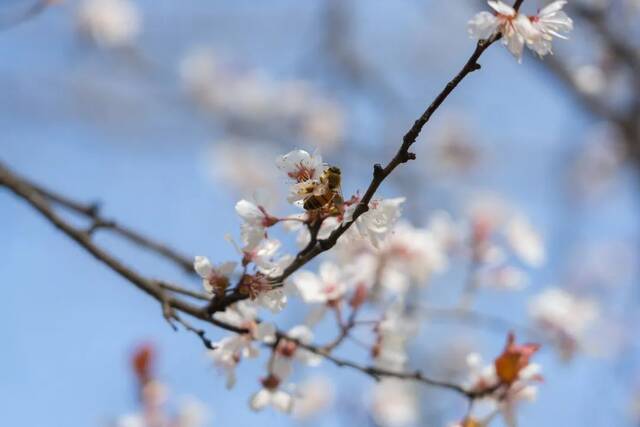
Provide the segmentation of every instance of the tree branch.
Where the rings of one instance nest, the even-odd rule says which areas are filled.
[[[99,261],[144,292],[159,302],[163,308],[163,314],[173,327],[172,320],[176,321],[190,331],[199,336],[205,346],[210,349],[214,347],[212,342],[206,336],[204,330],[193,327],[174,311],[179,311],[228,331],[240,334],[247,334],[248,330],[217,320],[208,314],[206,308],[202,308],[177,298],[166,295],[165,290],[168,290],[201,299],[202,295],[195,293],[174,285],[148,279],[131,269],[91,241],[90,235],[84,231],[74,227],[55,213],[48,204],[40,192],[15,175],[6,167],[0,163],[0,186],[6,187],[18,197],[24,200],[47,220],[91,254]],[[323,357],[340,367],[349,367],[364,373],[376,379],[384,377],[391,377],[415,380],[427,385],[450,389],[472,399],[476,397],[474,391],[469,391],[458,385],[428,378],[419,372],[411,373],[404,373],[385,370],[370,366],[361,365],[356,362],[336,357],[325,349],[315,345],[305,344],[287,336],[283,331],[277,331],[277,339],[286,339],[297,343],[297,345]]]
[[[101,229],[108,230],[124,238],[141,247],[152,251],[173,262],[186,272],[190,274],[194,274],[192,257],[188,257],[169,247],[125,226],[119,224],[115,221],[107,219],[101,216],[99,203],[84,204],[39,185],[21,177],[20,179],[46,199],[51,202],[73,212],[85,217],[92,221],[87,231],[90,235]]]

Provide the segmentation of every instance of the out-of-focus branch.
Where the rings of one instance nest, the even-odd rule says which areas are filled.
[[[186,272],[190,274],[195,274],[191,258],[130,228],[122,225],[112,220],[104,218],[100,213],[100,203],[94,203],[85,204],[77,201],[25,179],[20,178],[33,189],[39,193],[46,199],[53,203],[80,215],[84,216],[90,220],[91,224],[87,230],[88,234],[92,234],[100,230],[104,230],[109,231],[122,237],[141,247],[149,250],[173,262]]]
[[[50,6],[54,4],[60,0],[37,0],[35,3],[25,10],[13,16],[6,18],[0,18],[0,31],[4,31],[12,28],[22,23],[34,18],[39,15]]]
[[[636,93],[630,97],[635,100],[629,109],[615,109],[606,97],[585,92],[578,84],[569,66],[560,57],[548,55],[543,61],[535,61],[558,79],[577,102],[582,107],[589,113],[613,124],[618,127],[624,138],[624,142],[629,158],[636,164],[640,164],[640,101],[640,52],[613,31],[611,26],[607,19],[607,9],[597,9],[576,2],[570,4],[573,15],[590,25],[593,30],[602,40],[617,63],[624,64],[631,69],[631,74],[636,83],[631,89]]]
[[[507,320],[503,318],[462,308],[452,308],[426,307],[420,306],[419,309],[421,314],[429,320],[438,321],[446,321],[467,324],[475,328],[484,328],[493,330],[501,334],[511,331],[520,331],[539,342],[546,341],[545,337],[538,331],[530,327]]]
[[[607,21],[607,17],[605,12],[606,8],[596,8],[587,6],[578,2],[573,2],[571,7],[575,11],[576,15],[588,22],[603,40],[615,55],[619,59],[630,67],[635,70],[640,70],[640,54],[636,48],[629,44],[623,39],[612,31],[612,28]],[[640,76],[636,74],[634,77],[640,80]]]

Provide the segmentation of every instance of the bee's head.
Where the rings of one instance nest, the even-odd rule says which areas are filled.
[[[340,168],[333,166],[332,166],[327,169],[328,172],[339,175],[341,174],[341,172]]]

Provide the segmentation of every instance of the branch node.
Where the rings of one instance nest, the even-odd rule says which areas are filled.
[[[382,180],[384,177],[384,170],[381,164],[377,163],[374,165],[374,169],[373,173],[374,179]]]
[[[323,240],[319,240],[318,243],[320,247],[323,251],[326,251],[333,247],[335,244],[336,243],[330,240],[332,239],[321,239]]]
[[[481,69],[481,64],[474,62],[471,66],[471,72],[476,71]]]
[[[416,156],[415,153],[407,151],[403,151],[400,153],[399,160],[401,163],[405,163],[411,160],[415,160]]]
[[[101,203],[97,201],[96,201],[87,206],[87,215],[94,218],[98,217],[100,213],[101,207]]]

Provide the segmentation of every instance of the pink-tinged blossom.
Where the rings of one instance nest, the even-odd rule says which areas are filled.
[[[275,287],[268,276],[261,273],[255,274],[245,274],[242,279],[239,285],[239,292],[249,297],[249,303],[256,305],[269,310],[274,314],[283,310],[287,303],[287,295],[285,291],[289,286],[287,281],[283,286]]]
[[[388,199],[372,200],[369,204],[369,210],[358,217],[355,224],[361,236],[369,241],[373,246],[377,248],[391,231],[401,215],[401,205],[405,202],[406,198],[402,197]],[[356,205],[354,204],[352,209],[345,213],[345,221],[349,219]]]
[[[528,17],[535,31],[529,34],[527,38],[527,46],[541,57],[548,54],[552,54],[552,42],[554,36],[563,39],[568,38],[562,33],[569,33],[573,28],[573,22],[562,9],[568,2],[563,0],[559,0],[551,3],[545,7],[536,15]]]
[[[287,336],[289,339],[284,338],[279,341],[269,366],[271,373],[281,380],[288,378],[292,371],[293,367],[293,362],[296,361],[308,366],[317,366],[322,362],[322,357],[304,348],[303,346],[311,344],[313,340],[313,333],[307,325],[297,325],[288,331]]]
[[[484,287],[506,291],[518,291],[524,289],[529,283],[529,277],[525,272],[518,268],[508,265],[502,265],[498,266],[494,266],[480,270],[478,273],[478,284]]]
[[[280,175],[275,168],[265,167],[265,160],[275,157],[277,150],[270,142],[262,140],[255,140],[234,136],[226,140],[217,140],[207,152],[206,161],[207,172],[215,185],[224,184],[225,187],[231,187],[235,194],[252,195],[259,189],[268,200],[277,200],[280,193]],[[186,70],[196,75],[187,78],[195,80],[190,85],[195,96],[206,97],[208,93],[206,88],[207,82],[198,83],[200,70],[196,69],[192,71]],[[196,55],[194,68],[198,67],[198,55]],[[203,72],[207,73],[207,65],[203,64]],[[211,63],[210,67],[215,67],[215,63]]]
[[[486,11],[478,13],[468,22],[468,32],[471,37],[478,39],[488,39],[498,33],[502,34],[502,42],[513,55],[520,61],[526,41],[525,35],[533,32],[533,27],[529,19],[525,16],[520,14],[510,6],[500,1],[488,1],[489,6],[495,11],[495,15]]]
[[[319,179],[324,169],[324,164],[321,156],[317,153],[310,154],[304,150],[294,150],[276,159],[276,166],[281,170],[293,181],[298,183],[310,180],[315,180]]]
[[[481,12],[474,16],[468,23],[468,31],[470,36],[477,39],[488,39],[499,33],[502,37],[502,42],[520,63],[525,44],[540,56],[552,53],[552,37],[566,38],[563,34],[572,30],[573,26],[572,20],[561,10],[567,2],[563,1],[556,1],[543,8],[537,15],[529,17],[518,12],[512,7],[503,2],[499,1],[488,1],[489,6],[493,9],[495,13]]]
[[[211,264],[208,258],[201,256],[196,256],[194,262],[194,269],[198,275],[202,278],[203,287],[208,294],[213,295],[222,295],[229,285],[230,281],[230,277],[236,267],[237,263],[233,262],[226,262],[217,267]]]
[[[219,312],[214,315],[215,319],[237,327],[247,329],[248,333],[229,336],[214,344],[215,349],[209,351],[209,355],[213,360],[215,364],[225,372],[227,379],[227,388],[232,388],[236,381],[235,370],[238,363],[244,358],[256,358],[259,354],[259,349],[253,345],[253,341],[258,341],[267,343],[271,343],[275,342],[275,327],[272,323],[264,322],[258,323],[256,319],[257,315],[256,311],[249,302],[242,301],[233,305],[223,312]]]
[[[375,366],[384,369],[396,371],[403,371],[408,358],[407,351],[407,341],[416,333],[416,326],[414,321],[405,315],[405,305],[403,299],[399,298],[386,311],[383,319],[376,327],[377,340],[372,350],[372,354]]]
[[[236,203],[235,209],[238,215],[242,218],[243,222],[241,226],[241,234],[244,247],[243,250],[250,250],[259,244],[261,240],[265,238],[267,228],[271,227],[278,222],[278,219],[270,215],[263,206],[251,202],[243,199]]]
[[[535,323],[555,340],[562,357],[566,359],[571,358],[576,351],[583,347],[586,333],[594,324],[599,316],[599,310],[595,301],[578,297],[560,288],[550,288],[535,296],[529,303],[529,314]]]
[[[303,199],[311,194],[314,189],[318,187],[320,178],[325,168],[322,158],[318,153],[309,154],[306,150],[294,150],[276,159],[276,164],[278,168],[286,174],[292,182],[288,198],[289,203],[300,204]]]
[[[342,298],[347,290],[341,270],[336,264],[329,262],[325,262],[320,265],[318,274],[308,271],[300,271],[293,277],[293,282],[299,294],[306,304],[330,304],[337,301]]]
[[[509,254],[513,254],[524,263],[531,267],[539,267],[546,261],[546,252],[542,237],[525,216],[512,207],[508,206],[499,198],[484,196],[471,205],[469,239],[472,259],[476,265],[480,285],[509,290],[516,290],[525,287],[529,281],[525,271],[507,264]]]
[[[308,228],[301,223],[303,222],[291,222],[288,226],[291,231],[299,230],[296,240],[298,247],[303,248],[307,245],[310,239],[310,234]],[[333,216],[325,219],[321,226],[317,236],[318,239],[327,239],[333,231],[341,225],[341,222],[338,217]],[[343,240],[348,235],[343,235],[337,244],[341,244]]]
[[[382,284],[389,289],[403,292],[409,289],[410,284],[425,286],[432,274],[442,272],[447,268],[448,262],[446,250],[439,237],[429,229],[416,228],[407,223],[399,223],[380,247],[379,258],[384,264]]]

